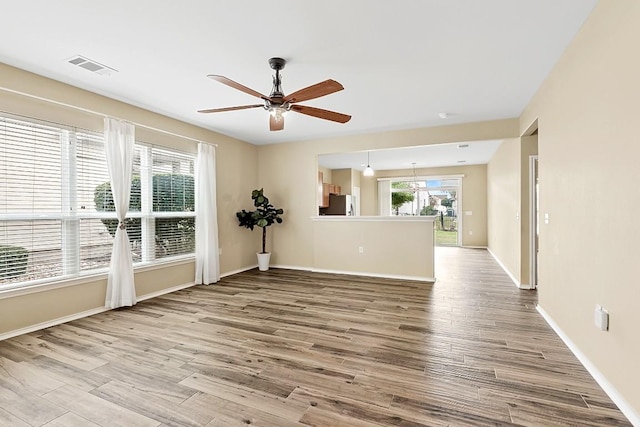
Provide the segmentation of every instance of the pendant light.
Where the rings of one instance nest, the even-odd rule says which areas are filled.
[[[370,163],[370,152],[366,153],[368,154],[367,166],[363,172],[363,174],[365,177],[369,177],[374,176],[374,170],[371,168]]]
[[[415,192],[419,190],[419,188],[416,179],[416,171],[415,167],[416,163],[414,162],[412,162],[413,168],[413,181],[411,185],[411,189]]]

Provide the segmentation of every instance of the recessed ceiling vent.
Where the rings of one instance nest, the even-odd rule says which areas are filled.
[[[457,148],[461,149],[464,148],[468,148],[469,146],[469,144],[459,144],[458,143]]]
[[[71,64],[75,65],[95,73],[102,75],[109,75],[114,72],[118,71],[114,69],[82,56],[77,55],[73,57],[66,60]]]

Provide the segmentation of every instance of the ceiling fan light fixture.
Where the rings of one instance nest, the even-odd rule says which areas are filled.
[[[271,115],[277,122],[284,119],[284,115],[289,111],[286,108],[273,106],[269,108],[269,112]]]

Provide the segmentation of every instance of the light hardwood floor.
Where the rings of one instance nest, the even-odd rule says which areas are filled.
[[[404,426],[575,425],[584,426],[631,425],[535,310],[536,292],[518,290],[484,249],[437,248],[436,284],[283,270],[251,271],[226,278],[216,285],[194,287],[138,304],[132,308],[115,310],[0,342],[0,426],[103,426],[350,426]]]

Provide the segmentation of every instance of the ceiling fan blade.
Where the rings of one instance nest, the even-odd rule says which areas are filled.
[[[269,124],[270,126],[270,131],[279,131],[284,129],[284,117],[282,116],[278,119],[272,115],[270,114],[270,120]]]
[[[283,102],[295,103],[310,100],[343,90],[345,88],[338,82],[330,79],[299,90],[284,97]]]
[[[299,113],[327,120],[329,120],[341,123],[345,123],[352,119],[350,115],[339,113],[332,111],[307,106],[297,105],[291,106],[291,110]]]
[[[238,83],[234,81],[223,76],[217,75],[208,75],[208,77],[219,82],[253,96],[266,100],[269,98],[256,91]]]
[[[246,109],[261,107],[265,107],[261,104],[255,104],[251,105],[247,105],[231,107],[217,108],[212,109],[198,110],[199,113],[212,113],[219,112],[232,111]]]

